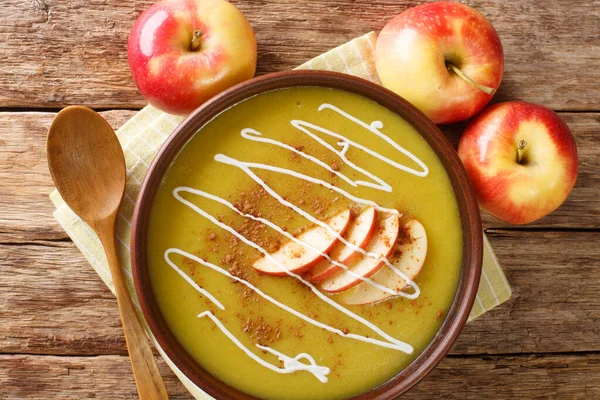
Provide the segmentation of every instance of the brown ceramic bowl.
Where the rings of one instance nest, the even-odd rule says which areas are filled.
[[[145,318],[154,336],[167,355],[188,378],[203,390],[217,399],[256,399],[223,383],[197,363],[176,340],[164,320],[154,296],[147,268],[146,236],[149,217],[153,202],[166,170],[180,150],[196,132],[216,115],[245,99],[265,91],[296,86],[318,86],[335,88],[356,93],[371,99],[401,116],[416,128],[435,151],[445,167],[452,182],[459,207],[463,234],[463,263],[459,284],[452,306],[441,328],[426,349],[406,368],[387,382],[355,398],[358,399],[392,399],[407,391],[430,372],[448,352],[465,324],[476,296],[482,265],[482,229],[478,205],[463,167],[452,145],[432,122],[412,105],[389,90],[359,78],[337,73],[309,71],[294,71],[263,76],[240,84],[217,96],[199,108],[177,127],[154,160],[143,183],[134,212],[131,242],[131,255],[135,288]]]

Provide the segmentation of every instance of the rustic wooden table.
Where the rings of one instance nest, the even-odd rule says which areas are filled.
[[[90,0],[2,0],[0,6],[0,283],[0,398],[135,398],[136,392],[114,298],[53,218],[48,194],[52,189],[45,156],[45,132],[58,109],[69,104],[85,104],[100,111],[116,129],[146,103],[134,87],[127,65],[126,44],[129,30],[137,15],[154,1]],[[504,81],[494,101],[519,99],[546,105],[559,112],[575,134],[579,149],[580,173],[576,187],[564,205],[545,219],[524,227],[511,226],[485,216],[483,225],[515,291],[512,300],[467,326],[450,355],[406,398],[425,399],[437,398],[458,399],[600,398],[600,17],[600,1],[594,0],[467,0],[492,20],[503,41],[506,60]],[[259,42],[259,74],[290,69],[314,56],[370,30],[379,30],[389,18],[416,2],[396,0],[236,0],[253,25]],[[188,393],[161,360],[160,365],[172,398],[190,398]],[[443,128],[455,143],[463,126]]]

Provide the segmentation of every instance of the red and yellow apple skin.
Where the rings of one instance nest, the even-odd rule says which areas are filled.
[[[496,104],[486,109],[468,125],[459,142],[458,152],[477,195],[480,207],[499,219],[514,224],[526,224],[542,218],[557,208],[565,201],[576,182],[578,171],[578,159],[576,143],[568,127],[555,112],[545,107],[528,103],[515,101]],[[519,143],[525,146],[523,150],[519,152]]]
[[[188,114],[213,96],[236,84],[253,77],[255,73],[257,56],[257,47],[253,29],[240,11],[230,3],[224,0],[163,0],[156,3],[141,14],[135,23],[130,33],[128,45],[128,57],[130,69],[136,85],[143,96],[154,106],[168,113],[183,115]],[[191,43],[195,29],[202,32],[198,49],[192,50]]]
[[[450,123],[467,119],[479,112],[490,100],[494,94],[488,94],[469,83],[447,67],[449,62],[474,82],[492,89],[498,89],[503,75],[504,58],[501,42],[496,31],[486,18],[473,9],[459,3],[443,2],[425,4],[408,9],[391,20],[380,33],[376,46],[376,68],[383,85],[408,100],[437,124]]]

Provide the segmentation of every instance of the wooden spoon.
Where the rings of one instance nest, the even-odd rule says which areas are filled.
[[[72,106],[64,109],[56,116],[49,130],[47,140],[47,154],[50,172],[60,194],[69,207],[97,233],[103,245],[110,268],[133,371],[140,399],[169,399],[149,343],[139,320],[130,296],[116,252],[115,239],[115,222],[119,207],[124,194],[126,179],[125,161],[121,147],[113,130],[105,120],[90,108],[79,106]]]

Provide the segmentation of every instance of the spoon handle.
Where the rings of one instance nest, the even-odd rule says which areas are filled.
[[[169,398],[158,368],[147,337],[139,320],[127,287],[116,252],[114,227],[115,223],[114,215],[97,225],[96,229],[105,251],[110,268],[128,350],[140,400],[165,400]]]

